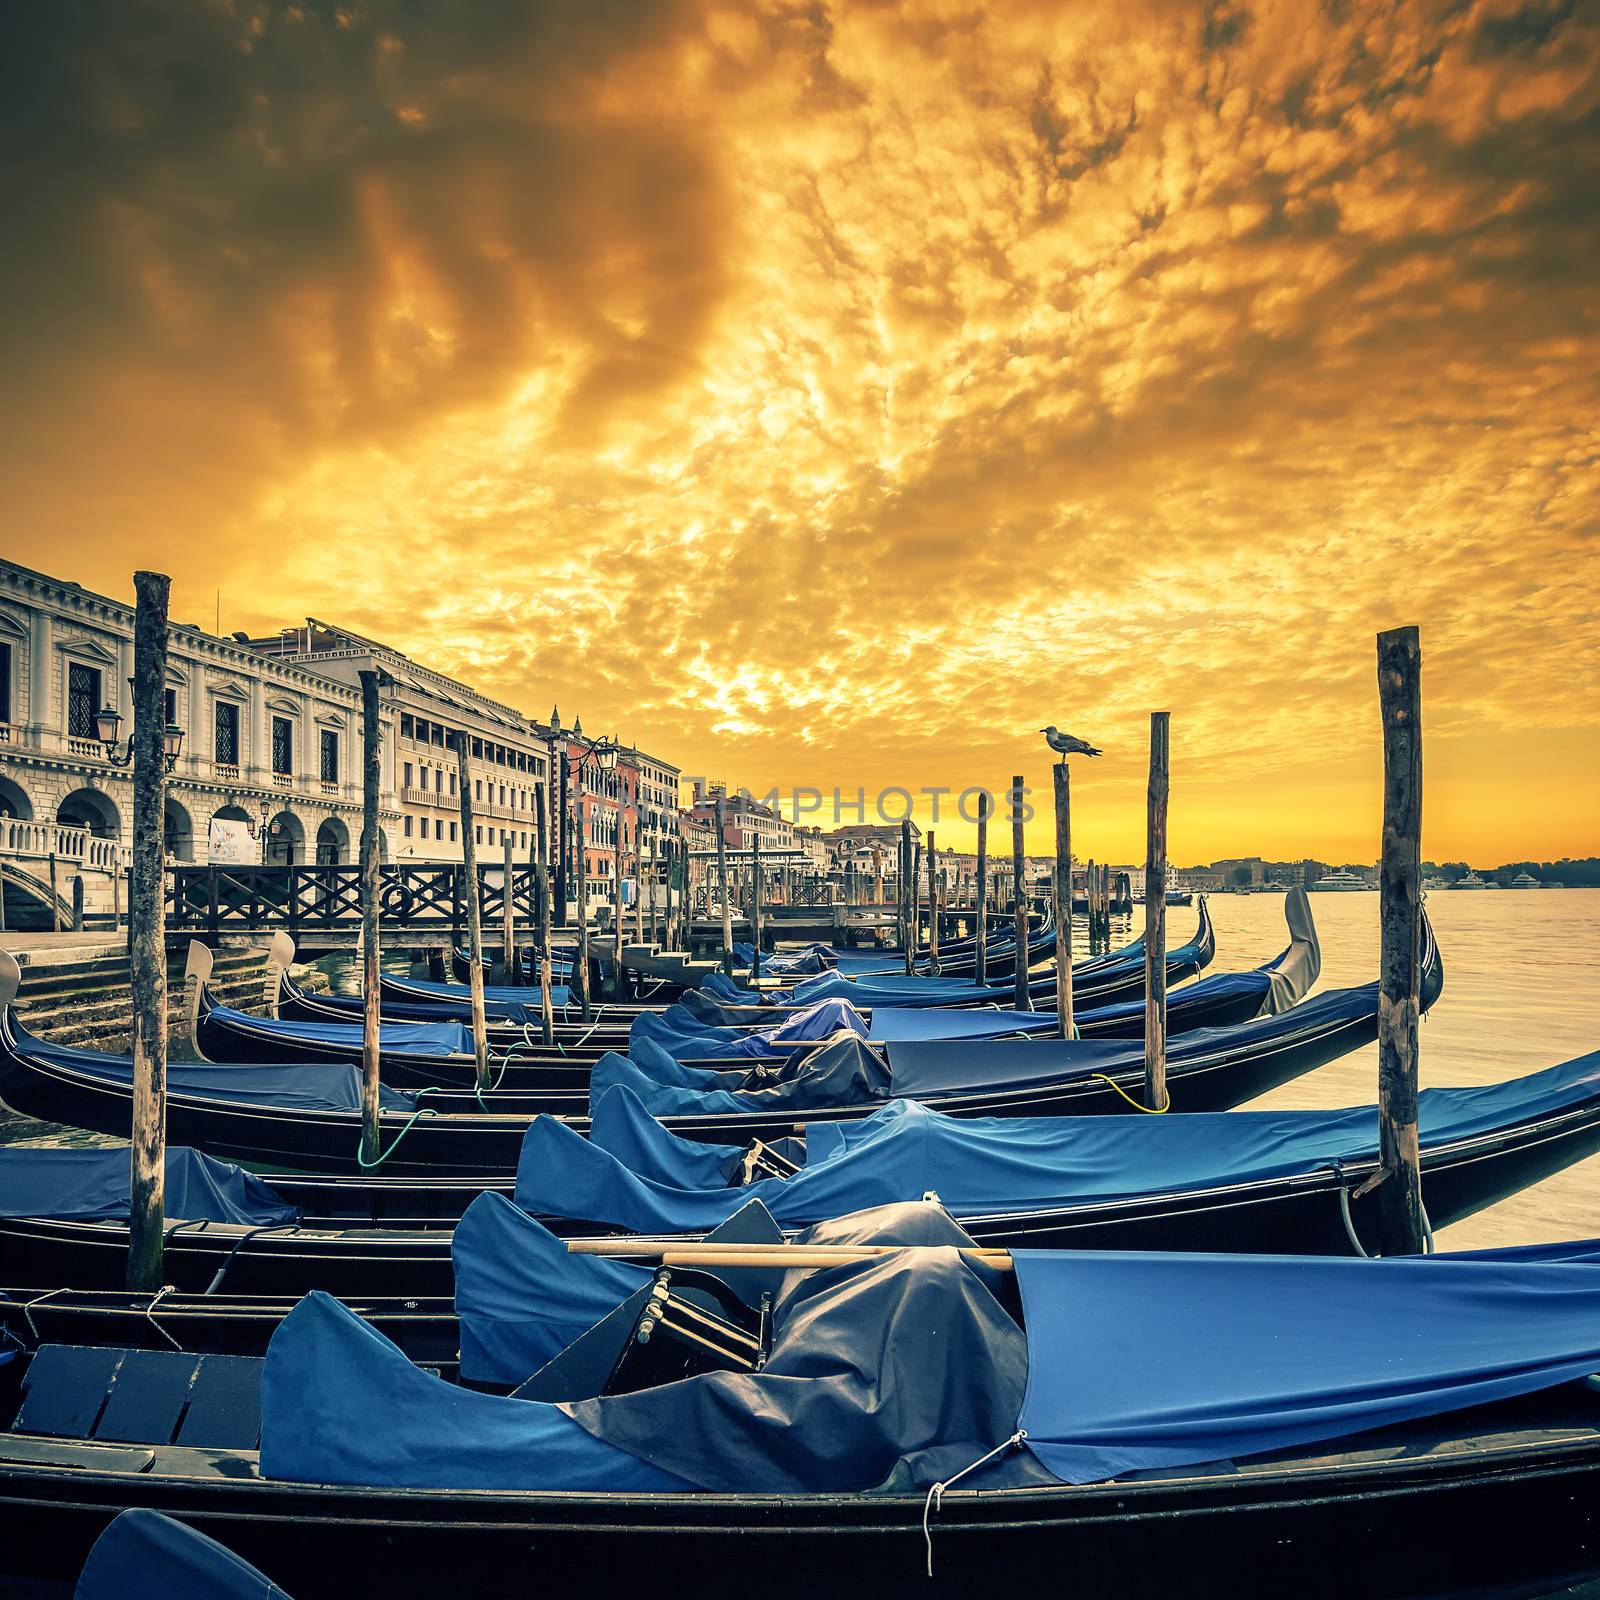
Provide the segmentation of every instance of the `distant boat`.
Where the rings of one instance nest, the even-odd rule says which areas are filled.
[[[1423,888],[1427,891],[1434,891],[1446,889],[1450,887],[1449,881],[1437,875],[1424,879]]]
[[[1312,891],[1331,892],[1350,892],[1367,890],[1372,886],[1358,874],[1345,870],[1339,870],[1328,873],[1311,884]]]
[[[1489,887],[1487,882],[1470,869],[1465,876],[1454,883],[1453,888],[1459,890],[1482,890]]]
[[[1526,871],[1521,871],[1514,876],[1509,886],[1514,889],[1542,888],[1541,881]]]

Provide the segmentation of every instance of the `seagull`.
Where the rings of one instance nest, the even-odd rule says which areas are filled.
[[[1100,756],[1103,752],[1086,741],[1070,734],[1058,732],[1053,724],[1039,730],[1045,735],[1047,744],[1061,756],[1063,762],[1068,754],[1079,754],[1095,757]]]

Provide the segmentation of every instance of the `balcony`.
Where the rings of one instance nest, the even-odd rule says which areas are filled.
[[[8,818],[0,818],[0,857],[46,859],[53,856],[59,860],[94,870],[114,872],[126,865],[128,856],[119,839],[99,837],[85,829],[55,823]]]
[[[241,767],[236,763],[228,763],[212,761],[211,766],[212,777],[220,781],[238,783],[241,779]]]
[[[294,774],[274,772],[271,776],[271,782],[274,787],[283,790],[293,790],[295,786]]]
[[[106,752],[104,744],[97,739],[89,739],[69,736],[67,740],[68,754],[73,757],[106,761]]]

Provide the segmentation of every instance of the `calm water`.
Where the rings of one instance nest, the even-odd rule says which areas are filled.
[[[1522,1075],[1600,1048],[1600,890],[1522,891],[1432,892],[1425,903],[1444,957],[1445,983],[1440,999],[1423,1022],[1420,1035],[1420,1073],[1422,1086],[1474,1085]],[[1441,1248],[1464,1248],[1600,1236],[1600,1155],[1439,1233]],[[1324,958],[1317,990],[1371,981],[1377,974],[1379,938],[1377,893],[1310,895]],[[1281,895],[1215,895],[1209,902],[1217,935],[1215,970],[1239,970],[1267,960],[1287,943]],[[1335,1107],[1372,1103],[1376,1096],[1377,1047],[1373,1044],[1252,1102],[1254,1108]],[[1187,909],[1169,911],[1169,943],[1188,938],[1195,914]]]

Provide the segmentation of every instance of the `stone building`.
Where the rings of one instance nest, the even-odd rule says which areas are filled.
[[[51,875],[63,912],[70,904],[70,877],[83,876],[87,915],[100,919],[118,909],[131,845],[131,768],[120,764],[131,728],[133,605],[13,564],[0,561],[0,862],[6,867],[8,925],[49,918]],[[349,862],[360,830],[360,701],[350,685],[306,662],[267,660],[240,638],[219,638],[189,623],[170,626],[165,715],[184,732],[181,752],[168,781],[165,845],[169,861],[202,864],[208,859],[213,818],[241,824],[267,862]],[[103,707],[120,714],[119,743],[109,753],[96,728]],[[392,807],[383,816],[385,832],[392,835],[399,815]]]
[[[397,861],[460,861],[463,857],[455,732],[467,735],[475,843],[481,863],[501,861],[508,836],[517,863],[527,862],[534,839],[537,788],[549,780],[549,747],[533,723],[517,711],[448,676],[414,662],[397,649],[313,618],[303,626],[251,641],[252,649],[274,662],[314,669],[358,690],[360,671],[377,670],[385,675],[379,694],[386,727],[394,734],[383,745],[380,785],[383,806],[399,815],[393,855]]]

